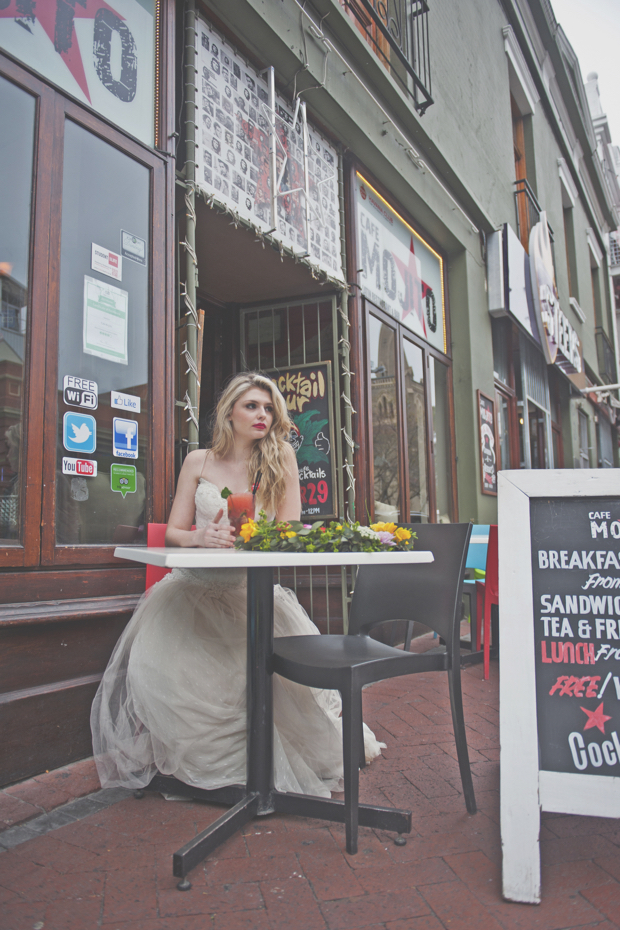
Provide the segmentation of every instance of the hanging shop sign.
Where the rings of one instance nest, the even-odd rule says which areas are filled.
[[[536,903],[540,900],[540,863],[539,836],[541,811],[614,817],[620,812],[620,503],[617,480],[605,469],[573,471],[505,471],[499,475],[499,609],[502,620],[502,648],[500,656],[501,822],[503,857],[503,895],[509,900]]]
[[[480,450],[481,489],[483,494],[492,495],[497,495],[497,469],[494,400],[478,389],[479,436]]]
[[[363,294],[437,349],[446,353],[445,308],[443,278],[443,260],[362,176],[356,172],[355,181],[355,196],[358,264],[360,269],[357,279]]]
[[[318,518],[337,517],[336,494],[331,361],[281,368],[270,376],[286,400],[287,408],[294,425],[290,435],[290,440],[296,454],[299,473],[302,507],[302,518]]]
[[[509,224],[489,236],[487,247],[487,267],[489,312],[493,317],[512,316],[541,348],[548,364],[555,364],[571,378],[583,372],[583,358],[581,341],[560,306],[555,279],[555,273],[548,226],[545,213],[540,213],[541,221],[531,230],[528,254]]]
[[[546,212],[540,213],[540,221],[531,230],[529,242],[529,260],[534,308],[541,344],[548,364],[556,364],[568,374],[578,374],[583,370],[579,338],[561,309],[555,279],[555,272]]]
[[[35,3],[22,0],[5,0],[0,6],[0,47],[93,110],[148,145],[153,145],[155,71],[154,66],[155,0],[81,0],[76,3],[63,0],[41,0]]]
[[[341,253],[337,150],[305,119],[305,103],[292,108],[287,101],[272,89],[275,105],[271,106],[269,81],[264,72],[259,73],[204,21],[197,19],[197,35],[199,128],[197,133],[196,170],[197,185],[260,232],[267,233],[298,256],[307,259],[331,277],[344,281]]]

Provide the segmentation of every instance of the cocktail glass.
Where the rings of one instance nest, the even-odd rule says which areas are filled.
[[[240,536],[241,526],[250,519],[254,519],[255,513],[255,509],[254,496],[250,490],[245,492],[232,493],[227,497],[228,511],[228,518],[235,531],[236,535]]]

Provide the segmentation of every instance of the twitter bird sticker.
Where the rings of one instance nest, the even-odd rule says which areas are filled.
[[[63,442],[65,449],[69,451],[90,454],[96,450],[96,422],[93,416],[78,413],[68,412],[64,414],[63,425]]]

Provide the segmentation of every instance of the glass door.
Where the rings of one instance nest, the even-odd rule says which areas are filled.
[[[364,507],[364,515],[383,522],[451,522],[454,513],[453,468],[453,437],[452,428],[450,367],[434,349],[415,339],[407,329],[378,309],[366,303],[366,351],[368,378],[368,437],[370,502]]]

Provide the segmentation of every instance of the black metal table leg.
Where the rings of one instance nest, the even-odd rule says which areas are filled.
[[[271,797],[273,790],[273,703],[272,676],[267,670],[273,651],[273,612],[274,596],[272,568],[247,568],[248,633],[247,642],[247,792],[258,795],[259,801],[258,814],[266,814],[274,811]]]
[[[176,887],[183,891],[192,887],[186,875],[222,843],[255,816],[278,812],[344,823],[344,805],[342,801],[275,791],[273,777],[273,705],[272,676],[268,671],[273,649],[273,568],[247,568],[247,782],[245,787],[236,785],[212,790],[196,788],[182,784],[172,777],[157,775],[148,787],[215,803],[235,804],[230,810],[173,855],[173,875],[181,880]],[[411,831],[411,812],[365,805],[359,805],[359,825],[393,831],[400,835]]]
[[[234,803],[234,807],[176,852],[173,857],[173,875],[181,880],[177,886],[180,890],[187,890],[192,886],[185,876],[200,862],[247,822],[256,816],[273,812],[273,722],[272,677],[266,670],[273,648],[273,568],[247,568],[247,682],[246,686],[247,726],[247,783],[240,797],[238,786],[210,791],[184,786],[178,792],[199,799]],[[149,787],[176,792],[177,780],[157,775]]]

